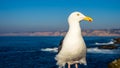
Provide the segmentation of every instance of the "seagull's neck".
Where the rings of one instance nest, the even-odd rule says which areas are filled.
[[[69,24],[69,28],[68,32],[74,35],[82,36],[80,35],[82,35],[81,30],[81,28],[79,22],[70,22]]]

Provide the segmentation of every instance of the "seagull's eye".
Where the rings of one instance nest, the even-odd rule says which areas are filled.
[[[78,17],[80,14],[77,14]]]

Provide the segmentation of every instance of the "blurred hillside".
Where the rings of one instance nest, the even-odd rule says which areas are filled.
[[[65,36],[66,35],[66,31],[58,31],[54,32],[26,32],[18,33],[20,32],[12,33],[1,33],[0,36]],[[120,36],[120,29],[108,29],[110,30],[106,29],[100,29],[96,30],[84,30],[82,31],[82,35],[87,36]]]

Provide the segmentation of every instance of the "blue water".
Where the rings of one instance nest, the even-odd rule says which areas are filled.
[[[47,49],[47,48],[55,50],[52,48],[57,48],[58,45],[60,41],[63,37],[41,37],[37,36],[33,37],[27,36],[1,36],[0,39],[0,68],[57,68],[55,59],[54,58],[57,53]],[[114,60],[115,59],[120,58],[120,47],[117,49],[110,50],[108,49],[98,49],[97,47],[101,45],[102,43],[106,44],[110,44],[110,43],[114,37],[84,37],[86,44],[88,48],[87,57],[87,66],[81,65],[78,66],[81,68],[107,68],[108,63]],[[74,68],[74,65],[72,65],[72,68]],[[44,51],[40,50],[43,49]],[[98,43],[100,44],[95,44]],[[118,46],[120,46],[119,44]],[[67,68],[67,64],[66,67]]]

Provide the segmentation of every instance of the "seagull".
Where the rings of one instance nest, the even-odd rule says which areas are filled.
[[[70,14],[68,18],[68,21],[69,27],[68,31],[66,35],[60,43],[59,47],[58,48],[58,53],[55,58],[57,62],[56,64],[60,67],[58,68],[64,68],[62,67],[66,68],[65,67],[66,62],[68,64],[68,68],[70,68],[72,64],[75,64],[75,68],[78,68],[78,63],[82,64],[87,65],[86,58],[86,50],[87,52],[86,46],[84,40],[82,36],[80,25],[80,23],[79,25],[80,21],[85,20],[89,22],[92,22],[93,20],[93,19],[89,17],[84,15],[80,12],[74,12]]]

